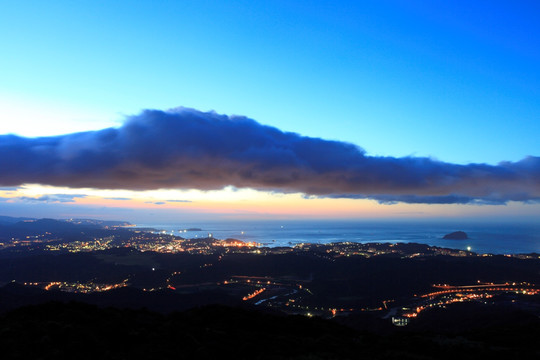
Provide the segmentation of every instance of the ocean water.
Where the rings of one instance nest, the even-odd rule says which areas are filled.
[[[361,243],[378,242],[412,242],[457,249],[466,249],[470,247],[473,252],[497,254],[540,253],[540,224],[527,224],[509,223],[433,222],[345,221],[235,221],[231,221],[166,224],[137,224],[141,227],[151,227],[186,238],[207,237],[210,233],[214,237],[220,239],[233,238],[245,241],[260,243],[265,246],[291,246],[301,243],[357,242]],[[458,230],[464,231],[469,235],[469,240],[445,240],[441,238],[446,234]],[[190,228],[199,228],[203,231],[182,231]]]

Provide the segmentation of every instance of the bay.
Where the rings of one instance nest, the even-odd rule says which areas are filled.
[[[470,247],[472,251],[479,253],[501,254],[540,253],[540,225],[531,223],[471,222],[447,221],[353,221],[318,220],[250,221],[230,220],[232,221],[200,222],[184,222],[160,224],[137,224],[141,227],[152,227],[185,238],[196,238],[212,236],[219,239],[233,238],[272,247],[281,246],[292,246],[301,243],[357,242],[361,243],[384,242],[411,242],[464,250]],[[458,230],[467,232],[468,240],[446,240],[441,238],[446,234]],[[194,228],[200,228],[202,231],[193,231]]]

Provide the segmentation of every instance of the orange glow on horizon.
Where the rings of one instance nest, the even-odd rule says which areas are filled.
[[[448,218],[470,216],[504,216],[510,214],[515,216],[530,214],[533,206],[540,209],[540,204],[532,204],[510,203],[505,206],[489,206],[446,204],[407,204],[401,203],[390,205],[380,204],[376,201],[364,199],[326,198],[307,198],[297,193],[290,194],[272,193],[247,189],[227,189],[212,191],[182,190],[163,190],[141,191],[84,189],[62,188],[29,184],[14,190],[0,190],[0,195],[7,204],[24,203],[40,203],[51,207],[60,204],[64,207],[63,213],[69,213],[69,206],[92,208],[125,209],[145,211],[157,211],[170,213],[217,214],[239,218],[326,218],[330,219],[351,218],[425,218],[444,217]],[[53,200],[60,195],[67,197]],[[48,196],[51,200],[43,201]]]

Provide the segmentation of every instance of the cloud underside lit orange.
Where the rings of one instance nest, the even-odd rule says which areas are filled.
[[[139,221],[145,218],[144,214],[171,219],[189,216],[210,219],[214,217],[236,219],[398,219],[413,218],[417,219],[479,217],[530,217],[532,213],[540,213],[540,205],[511,202],[504,206],[482,206],[466,204],[410,204],[400,203],[389,205],[366,199],[326,198],[307,198],[301,193],[288,194],[264,192],[247,189],[238,190],[229,188],[216,191],[186,191],[170,190],[148,191],[113,191],[93,189],[74,189],[28,184],[18,189],[0,190],[0,196],[5,205],[21,205],[26,208],[43,209],[43,212],[32,216],[51,217],[72,217],[74,213],[78,216],[130,220],[132,215]]]

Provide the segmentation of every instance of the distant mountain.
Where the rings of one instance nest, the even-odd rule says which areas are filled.
[[[30,231],[41,232],[45,231],[50,232],[60,232],[81,231],[82,229],[90,227],[95,228],[95,225],[89,226],[88,225],[82,226],[64,221],[46,218],[42,219],[34,220],[27,220],[21,221],[16,223],[11,226],[14,229],[20,229],[26,232],[32,232]]]
[[[131,223],[124,221],[104,220],[90,219],[68,219],[64,221],[71,223],[79,225],[94,225],[106,227],[117,227],[134,226]]]
[[[0,240],[8,241],[13,238],[18,239],[23,239],[29,237],[42,236],[48,238],[59,238],[65,241],[86,240],[96,237],[103,237],[120,234],[122,230],[113,231],[108,229],[108,227],[115,227],[111,225],[106,225],[103,223],[109,223],[96,220],[79,221],[75,222],[71,221],[50,219],[25,219],[14,222],[8,218],[10,222],[6,223],[0,223]],[[112,222],[118,224],[121,222]]]
[[[4,225],[13,224],[21,221],[30,220],[35,220],[34,218],[20,217],[1,216],[0,217],[0,225]]]
[[[115,227],[132,226],[134,225],[126,221],[112,220],[86,219],[54,219],[55,221],[71,223],[77,225],[89,225],[105,227],[106,226],[111,227]],[[37,218],[25,217],[0,216],[0,225],[7,225],[14,224],[20,222],[30,221],[34,221],[38,220]]]

